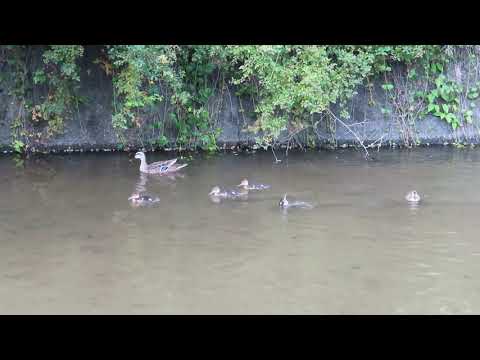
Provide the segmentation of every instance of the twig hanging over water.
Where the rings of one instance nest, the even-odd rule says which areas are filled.
[[[355,137],[364,150],[365,152],[365,158],[368,159],[369,157],[370,156],[366,146],[365,146],[363,142],[357,134],[357,133],[352,130],[349,125],[348,125],[340,119],[330,110],[328,110],[328,112],[330,115],[331,116],[343,126]]]
[[[375,146],[377,147],[377,151],[379,151],[379,150],[382,145],[382,141],[385,136],[385,134],[367,146],[367,148],[374,148]]]
[[[274,149],[274,147],[272,144],[271,149],[273,154],[275,158],[275,162],[278,163],[282,161],[283,160],[279,160],[276,156]]]

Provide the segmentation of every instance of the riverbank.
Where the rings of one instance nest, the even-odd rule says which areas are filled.
[[[463,120],[455,129],[445,120],[430,114],[422,118],[409,113],[408,103],[401,85],[408,80],[405,71],[393,69],[395,88],[400,91],[392,95],[385,91],[385,79],[380,77],[356,88],[356,93],[343,109],[349,113],[349,117],[342,117],[340,109],[333,105],[332,112],[338,120],[328,121],[318,115],[312,115],[310,131],[301,131],[294,135],[285,133],[278,141],[289,147],[340,148],[355,146],[386,147],[398,148],[406,143],[410,146],[448,145],[471,146],[480,144],[480,97],[472,98],[468,89],[474,88],[480,75],[479,57],[463,55],[450,63],[445,70],[446,80],[454,82],[464,90],[458,98],[460,112],[464,115],[466,106],[472,114],[466,122],[463,115],[456,115]],[[27,119],[23,101],[14,96],[13,85],[6,81],[0,82],[0,153],[18,150],[29,152],[79,152],[153,150],[183,150],[174,146],[177,142],[178,131],[169,116],[172,109],[168,102],[164,102],[152,110],[151,116],[147,116],[139,126],[123,130],[115,129],[111,121],[114,114],[114,93],[111,76],[95,61],[99,55],[99,47],[87,46],[80,65],[80,81],[79,96],[88,100],[80,104],[69,116],[62,120],[62,132],[46,137],[46,124]],[[257,147],[256,134],[248,130],[255,122],[254,106],[248,97],[239,96],[234,85],[229,84],[221,93],[212,94],[208,102],[210,133],[217,131],[216,142],[218,150],[245,148],[253,150]],[[32,97],[39,98],[42,90],[34,88]],[[419,89],[405,87],[410,96]],[[0,72],[4,76],[9,70],[6,65]],[[202,145],[192,140],[190,148]],[[406,102],[398,105],[398,101]],[[393,103],[392,96],[396,96]]]

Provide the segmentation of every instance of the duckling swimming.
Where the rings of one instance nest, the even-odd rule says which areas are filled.
[[[289,204],[288,200],[286,199],[287,195],[286,193],[283,198],[283,199],[280,200],[279,205],[282,208],[288,208]]]
[[[420,196],[417,192],[417,191],[414,190],[410,192],[405,196],[405,199],[410,203],[418,203],[421,201],[421,197]]]
[[[298,208],[311,209],[313,208],[313,205],[303,201],[297,201],[289,202],[287,199],[287,194],[285,194],[283,198],[283,199],[280,200],[279,205],[281,208],[286,209],[296,207]]]
[[[210,192],[209,195],[212,199],[215,202],[219,202],[220,199],[232,199],[245,198],[248,194],[248,192],[240,192],[233,190],[224,190],[222,191],[219,186],[214,186]]]
[[[161,200],[157,197],[153,197],[149,195],[135,193],[127,199],[133,203],[131,204],[135,207],[152,205],[160,201]]]
[[[270,188],[270,185],[260,184],[249,184],[249,183],[248,179],[243,179],[240,184],[237,185],[237,187],[239,187],[245,190],[265,190]]]

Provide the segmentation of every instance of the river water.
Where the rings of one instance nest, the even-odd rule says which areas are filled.
[[[0,314],[354,314],[480,314],[480,239],[477,225],[480,212],[480,151],[434,148],[409,151],[381,151],[374,154],[376,161],[365,161],[361,153],[353,151],[292,153],[280,163],[272,163],[272,153],[199,155],[179,160],[190,164],[175,178],[139,175],[138,162],[126,153],[56,155],[25,160],[23,164],[10,157],[0,157]],[[248,200],[213,203],[207,194],[214,185],[233,187],[245,177],[254,182],[272,185],[271,189],[249,194]],[[127,199],[137,188],[161,198],[154,207],[132,207]],[[286,191],[291,198],[311,202],[315,208],[280,210],[277,203]],[[413,188],[424,196],[424,203],[414,208],[405,203],[404,195]],[[148,153],[148,162],[168,159],[167,154]]]

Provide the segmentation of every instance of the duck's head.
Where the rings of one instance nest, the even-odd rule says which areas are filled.
[[[137,152],[135,155],[135,159],[145,159],[145,154],[142,152]]]
[[[239,187],[246,187],[244,188],[248,187],[249,183],[247,179],[243,179],[240,184],[236,185]]]
[[[221,190],[220,189],[218,186],[214,186],[211,190],[209,194],[210,195],[211,195],[215,196],[219,194]]]
[[[280,200],[279,205],[280,207],[284,207],[288,206],[287,194],[285,194],[283,198]]]

